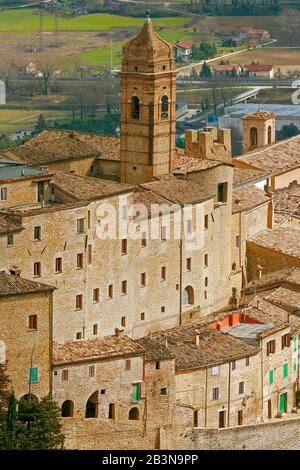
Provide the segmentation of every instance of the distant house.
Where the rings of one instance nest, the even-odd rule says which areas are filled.
[[[273,79],[274,77],[274,70],[273,65],[261,64],[251,64],[249,65],[245,65],[244,68],[246,75],[250,77],[262,78]]]
[[[24,129],[17,131],[12,134],[11,137],[12,140],[15,141],[19,139],[25,139],[23,138],[31,137],[33,133],[33,129]]]
[[[247,40],[253,40],[259,43],[264,43],[269,41],[270,39],[270,35],[268,31],[263,29],[256,29],[247,27],[243,27],[239,29],[238,34],[239,38],[241,38],[243,42],[247,42]]]
[[[211,67],[214,76],[217,77],[236,76],[240,76],[242,70],[240,65],[234,64],[227,64],[221,65],[223,64],[219,64]]]
[[[192,48],[193,44],[192,41],[177,41],[176,45],[174,47],[174,52],[176,60],[188,61],[191,58],[192,54]]]
[[[176,104],[176,117],[178,118],[182,116],[188,112],[188,106],[187,102],[183,101],[177,101]]]
[[[235,37],[228,37],[223,39],[222,44],[223,47],[237,47],[242,45],[243,43],[243,42],[242,38],[238,36],[233,36]]]

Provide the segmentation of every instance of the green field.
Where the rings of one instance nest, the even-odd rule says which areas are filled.
[[[106,31],[114,29],[126,29],[130,27],[140,26],[143,21],[141,18],[135,18],[111,15],[109,14],[90,14],[71,18],[59,18],[58,23],[58,27],[60,31]],[[0,32],[11,33],[23,33],[38,32],[39,28],[39,17],[38,10],[31,9],[13,10],[0,12]],[[153,24],[157,26],[173,27],[185,25],[190,19],[186,18],[165,18],[153,19]],[[54,27],[54,17],[48,15],[44,17],[44,31],[53,31]]]
[[[70,113],[63,111],[42,111],[34,110],[36,111],[18,110],[1,110],[0,106],[0,134],[7,133],[11,133],[24,128],[30,127],[34,127],[37,121],[38,116],[42,113],[46,120],[47,124],[49,124],[58,118],[60,120],[70,116]]]

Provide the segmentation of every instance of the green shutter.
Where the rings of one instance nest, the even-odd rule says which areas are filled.
[[[29,381],[30,383],[34,383],[38,382],[38,368],[36,367],[32,367],[34,368],[30,368],[29,375]]]
[[[294,343],[294,352],[298,351],[297,350],[297,338],[296,335],[293,339]]]
[[[283,365],[283,378],[287,378],[288,376],[288,363],[287,363]]]
[[[279,411],[282,413],[286,412],[287,402],[287,398],[286,393],[280,395],[279,404]]]
[[[297,368],[297,360],[298,359],[294,358],[293,369],[294,367],[294,372],[296,372]]]
[[[132,400],[135,402],[140,400],[140,384],[133,384],[133,387]]]
[[[272,385],[274,381],[274,371],[273,369],[269,371],[269,384]]]

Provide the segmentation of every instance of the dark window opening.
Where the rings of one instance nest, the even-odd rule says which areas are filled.
[[[132,119],[138,120],[139,118],[140,120],[140,101],[138,97],[133,97],[131,102],[132,110]]]
[[[61,409],[61,416],[64,417],[73,417],[74,411],[74,405],[73,401],[69,400],[67,400],[63,402]]]
[[[86,404],[85,417],[86,418],[94,418],[98,417],[98,391],[95,391],[90,397]]]

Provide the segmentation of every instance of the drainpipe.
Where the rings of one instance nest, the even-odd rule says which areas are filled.
[[[182,231],[184,230],[183,223],[183,208],[181,205],[181,217],[180,221],[181,225],[181,234],[179,244],[180,265],[180,276],[179,295],[179,303],[180,301],[179,310],[179,325],[182,325],[182,299],[183,279],[183,269],[182,265],[183,261],[183,236]]]
[[[263,366],[263,341],[261,338],[260,342],[261,352],[261,405],[262,419],[264,420],[263,412],[264,410],[264,403],[263,386],[263,379],[264,375]]]
[[[228,405],[227,422],[227,427],[231,426],[230,425],[230,418],[231,400],[231,362],[229,361],[228,365],[229,369],[228,380]]]
[[[207,397],[208,381],[208,367],[206,367],[206,371],[205,384],[205,406],[204,425],[205,429],[207,426]]]

